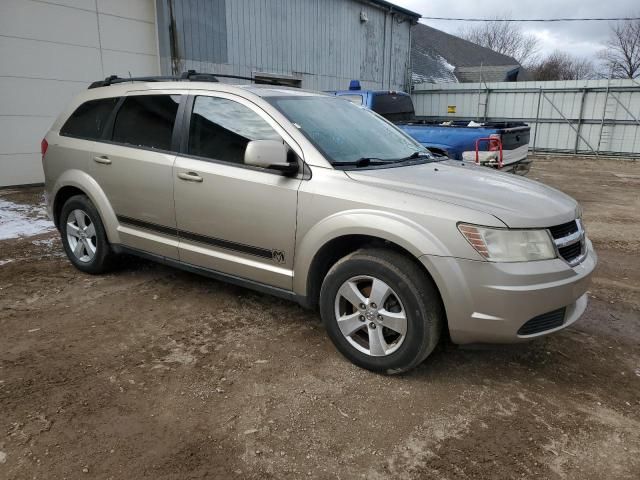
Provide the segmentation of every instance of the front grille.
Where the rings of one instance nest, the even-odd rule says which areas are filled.
[[[584,233],[580,220],[576,220],[548,228],[554,240],[559,256],[572,266],[576,265],[582,261],[585,246]]]
[[[568,262],[572,261],[580,256],[582,252],[582,246],[580,241],[571,245],[564,247],[558,249],[560,255]]]
[[[523,325],[520,328],[517,333],[519,335],[530,335],[550,330],[562,326],[564,323],[566,307],[564,307],[559,309],[537,316],[528,321]]]
[[[548,228],[549,229],[554,239],[562,238],[570,235],[578,231],[578,227],[576,221],[572,221],[567,223]]]

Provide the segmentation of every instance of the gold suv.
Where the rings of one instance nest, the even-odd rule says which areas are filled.
[[[415,367],[429,355],[446,329],[455,343],[521,341],[559,330],[575,322],[586,308],[586,292],[597,258],[585,234],[578,203],[563,193],[533,181],[432,155],[399,129],[371,111],[330,95],[270,85],[227,85],[208,78],[122,80],[112,77],[77,95],[41,142],[49,212],[60,232],[68,258],[80,271],[95,274],[105,271],[118,253],[130,253],[286,298],[319,310],[328,333],[337,348],[357,366],[393,374]]]

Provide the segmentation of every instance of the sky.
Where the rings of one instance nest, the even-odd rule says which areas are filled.
[[[640,16],[640,1],[636,0],[526,0],[517,2],[506,0],[390,0],[396,4],[425,16],[474,18],[484,18],[496,16],[508,16],[514,18],[605,17]],[[560,22],[556,23],[519,23],[524,30],[533,34],[540,40],[541,54],[547,54],[557,49],[582,57],[593,59],[608,38],[609,22]],[[466,22],[423,20],[420,22],[455,35]]]

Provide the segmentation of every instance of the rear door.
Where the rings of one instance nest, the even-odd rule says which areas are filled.
[[[183,153],[178,156],[174,169],[176,217],[180,238],[180,261],[287,290],[292,290],[293,263],[296,227],[297,196],[302,177],[290,178],[276,171],[244,165],[244,153],[248,142],[252,140],[280,140],[292,147],[293,141],[279,125],[252,102],[237,96],[219,92],[191,97],[185,110],[188,138],[183,145]]]
[[[45,171],[54,164],[65,170],[70,169],[77,169],[81,171],[90,173],[93,168],[92,153],[96,147],[95,143],[101,139],[114,110],[120,101],[120,97],[106,97],[87,101],[80,105],[76,109],[61,127],[59,133],[62,141],[50,141],[47,153],[48,162],[44,164]],[[46,177],[56,178],[56,174],[46,175]],[[55,185],[47,185],[48,190]]]
[[[178,244],[173,196],[173,166],[176,156],[175,149],[174,126],[183,96],[176,92],[153,92],[131,94],[123,98],[113,115],[101,142],[97,143],[92,156],[91,169],[94,177],[106,194],[118,218],[120,237],[124,245],[139,250],[174,259],[178,258]]]

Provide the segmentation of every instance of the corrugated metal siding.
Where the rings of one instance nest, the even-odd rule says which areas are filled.
[[[216,63],[227,63],[227,57],[226,4],[226,0],[183,0],[179,1],[171,0],[168,3],[172,28],[176,28],[175,44],[178,54],[181,58],[197,58],[202,61]],[[185,25],[190,25],[188,29],[180,28]]]
[[[391,15],[387,11],[373,5],[353,0],[158,0],[159,40],[163,73],[172,73],[171,46],[171,28],[175,28],[174,45],[179,60],[173,68],[174,72],[188,69],[249,76],[259,72],[300,78],[304,88],[323,90],[346,88],[351,79],[360,79],[364,88],[404,89],[407,81],[411,20],[402,14]],[[366,12],[368,22],[360,22],[360,11]]]
[[[584,81],[528,82],[502,82],[477,84],[418,84],[412,94],[417,115],[425,118],[441,120],[462,118],[501,121],[507,120],[524,121],[532,127],[530,149],[540,151],[589,154],[597,153],[636,156],[640,155],[640,84],[631,80],[592,80]],[[449,105],[456,105],[456,114],[447,114]]]

